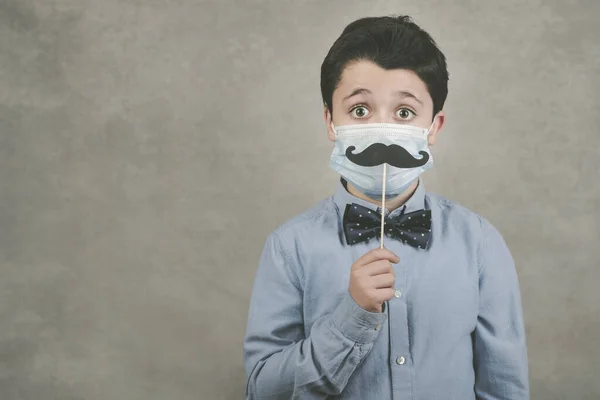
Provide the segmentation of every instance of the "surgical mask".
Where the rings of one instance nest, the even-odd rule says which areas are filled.
[[[332,122],[332,129],[335,134],[335,142],[330,161],[330,167],[337,172],[361,192],[371,198],[376,199],[382,197],[383,181],[383,163],[387,164],[386,169],[386,198],[392,198],[401,194],[426,170],[433,166],[433,160],[428,145],[427,138],[433,124],[427,129],[409,125],[380,123],[366,124],[346,125],[335,127]]]

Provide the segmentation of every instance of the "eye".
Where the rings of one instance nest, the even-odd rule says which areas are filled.
[[[397,113],[396,113],[399,118],[403,120],[409,120],[415,117],[416,116],[415,112],[408,108],[403,107],[398,110]]]
[[[351,116],[358,119],[363,118],[369,114],[369,110],[364,106],[356,106],[350,110]]]

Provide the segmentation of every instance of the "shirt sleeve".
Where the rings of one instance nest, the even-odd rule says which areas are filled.
[[[489,222],[484,221],[482,242],[480,250],[479,307],[478,321],[474,334],[474,366],[476,375],[475,392],[478,400],[524,400],[529,398],[528,366],[524,324],[518,280],[513,259],[505,242],[500,233]]]
[[[298,275],[299,262],[285,250],[278,234],[272,233],[267,240],[254,281],[244,342],[244,360],[247,378],[246,398],[250,400],[267,399],[324,399],[331,395],[337,395],[342,392],[355,369],[372,349],[374,341],[381,330],[380,326],[387,319],[384,313],[373,313],[362,309],[347,292],[337,307],[314,322],[309,333],[305,336],[303,318],[303,293]]]

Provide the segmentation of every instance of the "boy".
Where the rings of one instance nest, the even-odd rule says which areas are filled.
[[[364,400],[406,399],[420,400],[529,399],[527,356],[519,287],[513,260],[501,235],[488,221],[453,202],[425,192],[420,174],[433,165],[429,146],[434,145],[446,118],[442,110],[447,94],[446,59],[430,36],[407,17],[362,18],[348,25],[328,53],[321,67],[321,88],[329,139],[335,143],[330,166],[342,176],[334,195],[276,229],[267,239],[254,283],[244,344],[247,379],[246,397],[250,399],[319,399],[332,398]]]

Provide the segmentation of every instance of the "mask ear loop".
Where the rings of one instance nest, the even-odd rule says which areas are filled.
[[[332,129],[333,133],[337,135],[337,132],[333,123],[333,120],[332,122],[331,120],[330,125]]]
[[[426,136],[427,136],[431,133],[431,129],[432,129],[435,123],[435,118],[434,120],[430,126],[427,130],[426,132]]]

